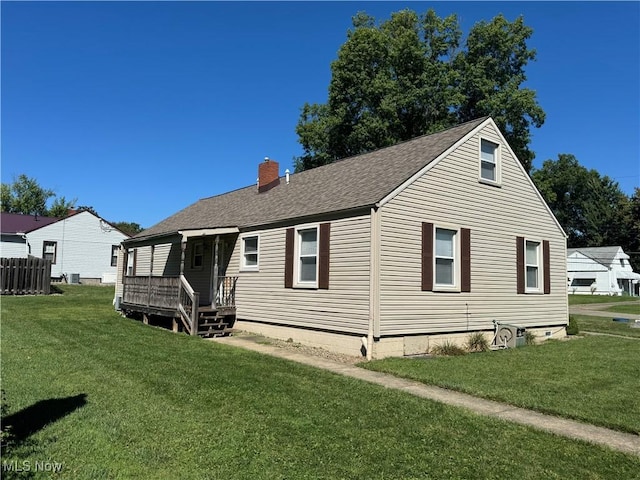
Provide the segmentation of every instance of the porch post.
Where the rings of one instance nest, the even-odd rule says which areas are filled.
[[[123,258],[123,265],[121,265],[122,271],[122,297],[121,302],[125,302],[126,288],[127,290],[126,283],[126,279],[128,272],[128,266],[129,250],[121,245],[121,249],[123,250],[122,260]]]
[[[216,234],[214,244],[214,262],[213,283],[214,287],[213,292],[212,305],[212,309],[217,307],[218,283],[218,277],[219,261],[218,257],[219,253],[219,235]]]
[[[187,243],[183,236],[183,238],[181,242],[181,251],[180,272],[180,276],[184,276],[185,263],[185,259]]]
[[[148,279],[148,292],[147,303],[147,307],[149,307],[151,303],[150,301],[151,297],[151,279],[153,271],[154,255],[155,249],[155,245],[152,245],[151,248],[150,263],[150,267]]]

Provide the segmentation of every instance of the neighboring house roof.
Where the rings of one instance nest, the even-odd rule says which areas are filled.
[[[2,234],[6,234],[27,233],[42,227],[56,222],[61,219],[54,217],[48,217],[1,212],[0,215],[0,228]]]
[[[421,136],[405,142],[368,153],[340,160],[330,164],[290,175],[289,185],[281,177],[279,185],[265,192],[259,193],[254,185],[220,195],[202,199],[134,237],[138,239],[173,233],[182,230],[227,227],[246,228],[329,213],[350,211],[372,206],[383,199],[489,118],[483,117],[433,134]]]
[[[68,216],[63,218],[53,217],[48,217],[0,212],[0,224],[1,234],[29,233],[38,229],[52,224],[64,219],[67,219],[79,214],[86,212],[97,218],[106,225],[128,237],[131,237],[97,215],[87,210],[78,210],[73,212]]]
[[[595,261],[596,262],[608,267],[613,263],[616,258],[629,259],[628,255],[624,254],[620,246],[608,246],[604,247],[593,247],[571,248],[567,248],[567,255],[569,256],[577,252]],[[622,252],[622,255],[618,256],[619,252]]]

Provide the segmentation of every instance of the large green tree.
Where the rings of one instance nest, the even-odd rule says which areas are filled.
[[[533,180],[568,236],[567,243],[569,247],[620,245],[626,250],[630,248],[628,232],[632,221],[631,202],[616,182],[607,176],[601,176],[595,169],[588,169],[581,165],[573,154],[559,154],[557,160],[546,160],[540,169],[532,173]]]
[[[31,178],[24,174],[20,174],[11,184],[1,184],[1,211],[11,213],[19,213],[27,215],[37,215],[44,216],[48,214],[47,201],[56,194],[52,190],[41,187],[35,179]]]
[[[537,103],[535,91],[521,86],[526,79],[525,68],[528,62],[535,59],[535,50],[528,49],[526,42],[533,32],[531,28],[526,26],[521,16],[510,24],[501,14],[489,22],[480,22],[473,27],[466,42],[466,50],[459,53],[454,60],[461,102],[457,110],[459,121],[466,121],[487,115],[491,115],[508,142],[527,171],[531,170],[534,154],[528,147],[531,139],[530,126],[540,127],[545,119],[545,113]]]
[[[378,24],[374,18],[364,13],[357,14],[333,65],[327,104],[304,104],[296,130],[304,152],[296,161],[296,171],[304,170],[386,146],[481,116],[492,115],[505,134],[526,169],[530,169],[533,153],[528,149],[530,125],[540,126],[544,120],[544,113],[537,103],[534,92],[523,87],[525,65],[535,57],[535,51],[527,49],[526,42],[532,32],[520,18],[510,23],[500,15],[489,22],[478,23],[471,29],[464,48],[460,48],[462,34],[457,16],[453,15],[441,18],[431,9],[421,16],[410,9],[391,14],[390,19]]]

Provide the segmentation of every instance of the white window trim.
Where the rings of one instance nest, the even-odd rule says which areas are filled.
[[[113,267],[117,267],[117,262],[119,250],[119,245],[112,245],[110,261],[110,266]],[[115,266],[113,263],[114,257],[115,259]]]
[[[293,287],[296,288],[318,289],[319,264],[320,232],[319,224],[314,224],[301,225],[295,228],[294,243],[294,254],[293,277]],[[312,282],[308,281],[300,281],[300,249],[301,239],[300,232],[314,229],[316,230],[316,262],[315,281]]]
[[[434,224],[433,229],[433,253],[433,292],[461,292],[461,249],[460,242],[461,234],[460,227],[458,226],[443,224]],[[455,231],[454,242],[453,273],[453,284],[439,284],[436,280],[436,262],[437,258],[436,251],[436,234],[438,229],[441,229]]]
[[[480,135],[478,143],[478,179],[480,183],[496,186],[501,186],[501,161],[502,151],[501,144],[491,139],[481,136]],[[496,146],[495,153],[495,180],[487,179],[482,176],[482,142],[484,141],[488,142]]]
[[[241,245],[240,268],[240,272],[250,272],[259,271],[260,259],[260,243],[261,243],[259,234],[252,233],[250,234],[243,235],[240,237]],[[256,249],[257,260],[256,265],[246,265],[245,246],[245,240],[249,239],[252,238],[257,238],[257,251]]]
[[[524,238],[524,271],[525,293],[539,294],[543,294],[543,267],[542,256],[543,242],[541,239],[529,238]],[[535,288],[529,287],[528,282],[527,268],[534,265],[527,263],[527,243],[538,243],[537,250],[537,269],[537,287]]]
[[[53,248],[53,259],[51,262],[53,266],[57,263],[58,253],[58,241],[44,240],[42,246],[43,244],[42,251],[42,259],[46,258],[45,254],[47,253],[46,248],[47,244],[50,244]]]

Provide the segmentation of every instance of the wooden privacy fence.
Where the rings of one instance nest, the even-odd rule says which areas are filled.
[[[39,294],[49,294],[51,289],[51,261],[34,257],[27,258],[0,258],[1,294],[6,295]]]

